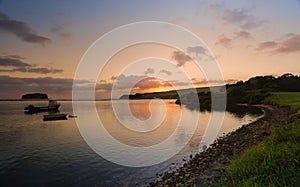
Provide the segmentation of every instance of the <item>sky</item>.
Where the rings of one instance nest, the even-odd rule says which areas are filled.
[[[187,1],[171,0],[160,1],[156,0],[150,1],[133,0],[129,1],[114,0],[110,1],[48,0],[41,1],[35,0],[18,1],[14,0],[0,0],[0,99],[9,99],[20,98],[23,94],[33,92],[41,92],[46,93],[52,98],[59,98],[70,99],[72,95],[72,86],[77,67],[87,50],[96,40],[120,26],[137,22],[150,21],[157,21],[175,24],[190,31],[203,41],[204,45],[191,47],[184,51],[178,49],[171,46],[154,43],[147,43],[135,44],[115,53],[108,61],[96,80],[85,79],[79,80],[83,90],[95,86],[97,99],[110,98],[112,89],[116,89],[116,98],[127,92],[136,93],[170,90],[176,88],[186,88],[192,85],[196,87],[207,86],[207,79],[204,72],[195,65],[194,58],[185,52],[192,52],[197,56],[210,53],[220,68],[225,83],[232,83],[239,80],[246,80],[253,76],[266,75],[279,76],[286,73],[300,74],[300,0],[274,0],[270,1],[252,0],[227,0],[222,1],[210,0]],[[210,80],[217,85],[220,80]]]

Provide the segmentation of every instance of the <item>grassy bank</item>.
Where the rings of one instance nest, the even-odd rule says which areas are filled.
[[[264,100],[265,103],[272,103],[284,106],[290,106],[295,112],[292,117],[293,121],[287,126],[274,129],[270,136],[258,145],[253,147],[246,151],[237,159],[231,162],[231,164],[227,167],[225,176],[221,180],[218,186],[294,186],[297,179],[298,182],[300,175],[300,120],[300,92],[275,92]]]

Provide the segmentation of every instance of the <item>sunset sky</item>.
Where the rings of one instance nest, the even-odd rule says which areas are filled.
[[[160,1],[156,0],[150,1],[133,0],[129,1],[114,0],[110,1],[92,1],[67,0],[63,1],[47,0],[42,1],[34,0],[19,1],[15,0],[0,0],[0,99],[9,98],[20,98],[22,94],[30,92],[44,92],[53,98],[71,98],[72,84],[76,69],[83,55],[92,43],[109,31],[125,24],[144,21],[160,21],[172,23],[183,27],[194,33],[205,42],[211,52],[216,58],[226,82],[233,82],[239,80],[246,80],[253,76],[260,75],[272,75],[277,76],[286,73],[300,74],[300,1],[294,0],[264,0],[238,0],[218,1],[208,0],[188,1],[170,0]],[[171,84],[183,89],[189,85],[179,76],[178,71],[185,71],[195,86],[206,86],[206,80],[201,71],[196,70],[191,60],[180,51],[171,47],[154,44],[142,44],[129,47],[113,56],[103,72],[99,76],[96,88],[96,98],[109,98],[109,94],[113,84],[118,83],[120,95],[126,90],[130,89],[134,92],[141,92],[165,90],[171,89]],[[133,70],[123,71],[128,64],[140,60],[144,65],[136,66]],[[151,74],[159,73],[166,81],[153,78]],[[132,87],[126,86],[137,80],[143,80]],[[87,86],[89,80],[82,80]],[[172,62],[167,65],[166,61]]]

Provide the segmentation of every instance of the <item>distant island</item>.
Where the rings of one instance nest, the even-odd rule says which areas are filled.
[[[21,96],[23,97],[20,99],[25,100],[48,100],[48,95],[44,93],[29,93]]]

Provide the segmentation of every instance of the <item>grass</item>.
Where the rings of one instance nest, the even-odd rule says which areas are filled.
[[[297,113],[299,113],[300,107],[300,92],[273,92],[272,95],[267,98],[266,98],[264,102],[269,103],[274,103],[283,106],[290,106],[291,108],[292,109],[297,111]]]
[[[226,170],[226,177],[222,177],[221,181],[218,184],[218,186],[295,186],[296,180],[299,182],[300,172],[300,101],[300,92],[275,92],[264,100],[264,102],[277,104],[283,106],[289,106],[295,111],[294,120],[290,125],[275,129],[271,134],[271,135],[258,145],[251,148],[244,152],[240,157],[233,161],[231,163]]]

